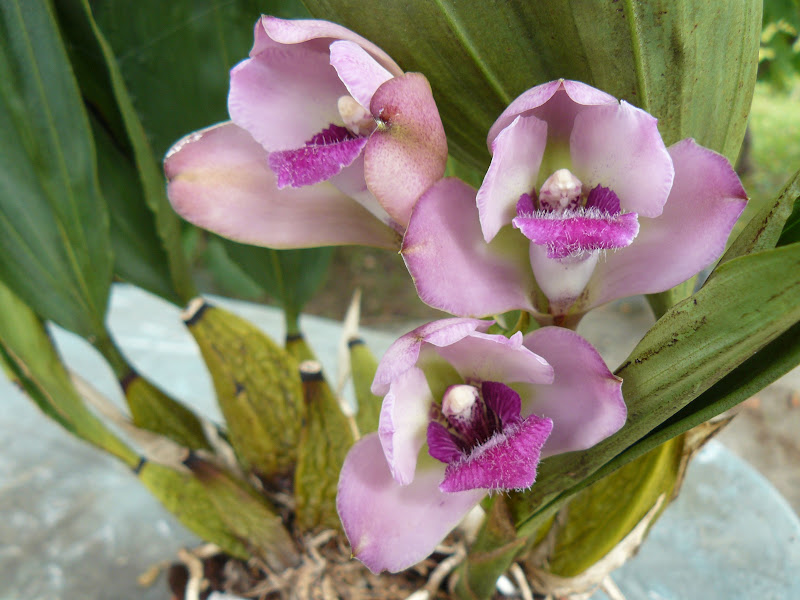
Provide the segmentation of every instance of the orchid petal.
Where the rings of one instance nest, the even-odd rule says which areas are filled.
[[[601,184],[614,191],[619,198],[623,210],[648,217],[656,217],[661,213],[670,191],[674,174],[672,162],[659,133],[656,119],[647,113],[623,101],[618,105],[601,106],[582,112],[576,116],[570,139],[570,151],[575,173],[589,189]]]
[[[165,171],[169,181],[167,192],[174,209],[188,221],[236,241],[276,248],[298,248],[329,245],[358,244],[392,248],[398,243],[396,233],[372,217],[365,209],[327,183],[296,189],[278,190],[275,175],[267,164],[267,152],[246,132],[230,122],[193,133],[177,143],[168,153],[165,162]]]
[[[534,117],[519,116],[507,127],[501,131],[491,144],[492,161],[477,195],[477,202],[484,239],[490,243],[502,226],[509,224],[516,214],[517,202],[521,195],[531,193],[536,183],[547,139],[547,124]]]
[[[265,33],[269,40],[282,44],[300,44],[311,41],[321,41],[319,47],[326,51],[332,40],[344,40],[356,43],[364,49],[394,76],[402,75],[402,71],[396,63],[382,50],[376,45],[350,30],[340,25],[325,20],[286,20],[270,16],[263,16],[256,28],[256,41],[251,56],[263,47],[268,42],[260,40],[259,29]]]
[[[588,285],[589,294],[582,306],[583,310],[623,297],[638,294],[661,292],[681,283],[716,261],[724,250],[728,236],[746,204],[746,193],[727,159],[687,139],[670,146],[669,153],[675,167],[675,178],[670,195],[663,212],[657,219],[640,219],[641,228],[635,243],[627,248],[608,253],[599,263]]]
[[[345,168],[351,165],[360,155],[367,142],[367,137],[353,137],[344,127],[332,125],[311,138],[303,147],[293,150],[276,151],[269,154],[269,166],[277,175],[278,190],[287,187],[297,188],[323,182],[337,175]]]
[[[546,295],[549,301],[549,310],[551,314],[556,315],[564,314],[583,293],[594,272],[599,259],[599,252],[586,252],[573,256],[562,258],[551,258],[549,248],[530,243],[529,253],[531,267],[541,291]]]
[[[587,208],[594,208],[606,213],[613,215],[621,212],[621,207],[619,198],[611,189],[601,186],[596,186],[589,192],[585,206]]]
[[[389,389],[391,382],[411,368],[416,364],[423,344],[427,343],[436,346],[446,346],[464,338],[475,332],[485,332],[493,322],[475,319],[455,318],[448,318],[435,321],[425,324],[398,338],[385,352],[378,366],[371,389],[372,393],[376,395],[385,395]]]
[[[516,205],[516,211],[517,215],[521,216],[525,216],[531,214],[536,211],[536,208],[532,196],[529,194],[522,194],[519,198]]]
[[[541,450],[553,428],[553,420],[531,415],[524,420],[509,425],[482,444],[475,447],[469,455],[458,461],[448,464],[444,479],[439,487],[441,491],[454,493],[477,489],[500,490],[521,490],[531,487],[535,480]]]
[[[434,458],[447,464],[462,458],[463,453],[448,430],[438,422],[432,421],[428,424],[427,433],[427,441],[430,455]]]
[[[483,238],[475,204],[475,190],[458,179],[448,178],[440,181],[424,194],[417,203],[404,238],[402,254],[415,283],[420,298],[429,305],[453,314],[468,316],[482,316],[501,313],[514,309],[533,310],[534,283],[525,253],[526,240],[511,230],[504,230],[488,245]]]
[[[503,383],[491,381],[483,381],[481,387],[481,394],[487,406],[500,420],[503,425],[508,424],[520,419],[521,409],[521,399],[518,393]]]
[[[404,228],[408,224],[412,208],[420,196],[433,184],[443,177],[447,158],[447,145],[444,131],[427,78],[417,73],[410,73],[389,79],[379,87],[372,97],[370,108],[372,115],[379,120],[379,125],[370,138],[365,151],[365,176],[368,187],[393,219]]]
[[[288,150],[302,147],[310,137],[331,124],[343,124],[337,108],[338,98],[348,92],[330,65],[327,54],[321,54],[303,45],[269,47],[259,54],[237,64],[231,71],[228,109],[233,123],[248,131],[267,151]]]
[[[348,166],[343,168],[341,172],[327,181],[333,185],[343,193],[352,198],[365,208],[375,217],[402,235],[404,230],[392,220],[375,197],[368,189],[364,177],[364,157],[363,152]]]
[[[555,327],[543,327],[525,336],[525,346],[544,357],[554,368],[555,378],[552,384],[527,388],[531,393],[521,395],[524,400],[522,415],[533,413],[552,419],[554,424],[552,433],[544,446],[542,458],[564,452],[586,449],[616,432],[624,425],[627,413],[621,390],[622,380],[612,374],[594,347],[578,334],[565,328]]]
[[[371,98],[380,85],[394,76],[384,68],[358,44],[348,41],[337,41],[330,45],[330,64],[335,68],[338,75],[352,97],[363,107],[368,110],[370,106]]]
[[[509,338],[499,334],[490,334],[475,332],[460,340],[437,349],[437,353],[449,362],[467,382],[472,381],[547,383],[553,380],[553,368],[541,357],[527,349],[523,344],[522,334],[518,333]]]
[[[500,132],[506,127],[519,115],[530,114],[548,123],[549,132],[559,138],[568,137],[576,114],[586,106],[617,104],[617,100],[613,96],[580,82],[567,80],[555,80],[532,88],[517,97],[506,109],[495,122],[489,131],[488,142],[490,146]]]
[[[420,368],[413,367],[395,379],[384,398],[381,411],[378,430],[385,457],[394,478],[402,485],[407,485],[413,480],[419,451],[426,441],[430,407],[434,400],[424,374]]]
[[[411,484],[403,487],[394,480],[382,456],[378,437],[371,433],[355,444],[348,453],[340,474],[337,499],[337,508],[354,555],[376,574],[384,570],[396,572],[409,568],[432,553],[441,541],[485,495],[484,489],[453,494],[443,493],[438,489],[446,466],[434,460],[427,460]]]

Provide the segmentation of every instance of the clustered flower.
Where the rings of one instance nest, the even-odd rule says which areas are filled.
[[[325,21],[288,21],[264,16],[257,24],[251,56],[232,69],[228,104],[231,120],[187,136],[171,149],[165,160],[169,197],[176,211],[195,224],[238,241],[277,248],[356,244],[399,249],[423,301],[458,317],[427,324],[397,339],[381,361],[371,390],[384,398],[379,428],[353,445],[340,475],[337,507],[355,556],[375,572],[403,570],[424,558],[488,492],[526,489],[535,484],[538,463],[549,455],[589,448],[622,428],[627,417],[619,379],[612,374],[591,344],[570,329],[590,309],[622,297],[668,290],[717,261],[747,197],[727,159],[687,139],[665,148],[653,116],[584,83],[559,80],[536,86],[514,100],[489,130],[490,166],[478,191],[456,178],[444,178],[448,146],[428,81],[419,73],[405,73],[381,49],[345,28]],[[542,327],[525,335],[488,333],[492,321],[480,319],[513,310],[528,311]]]

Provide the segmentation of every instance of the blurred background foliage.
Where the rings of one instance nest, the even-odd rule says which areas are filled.
[[[796,86],[796,78],[800,68],[800,0],[765,0],[763,13],[761,43],[759,54],[759,80],[765,82],[780,91],[791,92]]]

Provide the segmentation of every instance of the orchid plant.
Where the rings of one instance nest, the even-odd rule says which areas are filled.
[[[686,460],[673,469],[663,448],[687,459],[695,448],[682,434],[724,411],[795,366],[797,351],[800,174],[731,237],[749,199],[730,162],[739,151],[755,79],[761,5],[730,0],[727,13],[697,0],[681,0],[692,19],[677,18],[668,0],[585,7],[579,18],[565,7],[515,2],[474,10],[460,3],[392,2],[373,14],[351,0],[306,0],[315,21],[261,16],[253,36],[236,22],[237,37],[252,48],[226,78],[228,120],[184,134],[214,119],[184,125],[161,147],[138,110],[159,98],[130,98],[124,65],[103,31],[114,15],[87,3],[33,1],[26,12],[0,0],[5,81],[0,90],[8,111],[0,113],[5,148],[0,154],[0,245],[0,362],[38,406],[73,434],[121,459],[184,524],[237,560],[256,559],[265,577],[281,572],[278,592],[291,597],[293,582],[318,578],[320,589],[332,589],[316,567],[321,545],[343,565],[342,545],[367,567],[372,587],[430,557],[449,535],[460,561],[437,560],[426,594],[436,593],[444,567],[452,571],[450,592],[460,598],[489,598],[499,577],[516,563],[545,592],[587,593],[608,573],[591,567],[620,550],[634,527],[647,528],[679,487]],[[287,316],[287,342],[282,348],[253,326],[203,300],[191,300],[184,318],[211,373],[225,423],[212,423],[156,387],[130,365],[103,322],[111,280],[116,275],[182,305],[196,295],[175,216],[244,246],[223,246],[279,297]],[[299,328],[296,314],[320,282],[322,255],[308,249],[349,244],[395,250],[422,301],[453,316],[422,325],[400,336],[378,362],[361,341],[352,318],[345,329],[344,363],[351,371],[359,410],[353,415],[327,380]],[[648,295],[658,321],[614,372],[575,329],[586,312],[637,293]],[[127,401],[129,415],[116,414],[64,368],[44,327],[47,320],[88,338],[111,365]],[[588,531],[582,549],[560,556],[558,540],[574,521],[605,524]],[[622,472],[634,491],[618,502],[619,519],[591,501],[615,486]],[[462,519],[478,514],[478,530],[458,531]],[[151,148],[166,152],[161,177]],[[590,507],[581,514],[566,511],[570,502]],[[107,414],[126,438],[107,428]]]

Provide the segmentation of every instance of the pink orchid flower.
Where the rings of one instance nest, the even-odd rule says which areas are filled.
[[[238,241],[277,248],[293,248],[353,243],[397,249],[416,199],[444,174],[447,152],[445,135],[427,80],[418,73],[404,74],[392,59],[373,44],[345,28],[329,22],[309,20],[289,21],[263,16],[255,26],[255,42],[248,58],[232,68],[228,108],[232,120],[197,132],[179,141],[168,153],[165,162],[169,198],[176,211],[192,223]]]
[[[378,432],[365,436],[352,447],[341,470],[337,500],[338,511],[355,556],[374,572],[404,570],[428,556],[436,546],[489,491],[525,489],[534,484],[539,460],[555,454],[588,448],[616,432],[626,421],[626,408],[621,395],[621,380],[612,374],[594,348],[579,335],[565,328],[544,327],[523,337],[519,332],[510,338],[486,333],[491,321],[455,318],[429,323],[401,337],[389,348],[379,365],[371,391],[384,397]]]
[[[418,201],[404,240],[402,252],[421,298],[428,304],[456,315],[479,317],[519,309],[533,312],[541,322],[574,323],[589,309],[621,297],[664,291],[686,280],[714,262],[721,255],[731,229],[745,206],[746,194],[727,159],[687,139],[666,148],[658,132],[656,119],[647,113],[580,82],[559,80],[532,88],[513,101],[491,128],[487,139],[493,158],[479,191],[455,179],[442,179]]]

